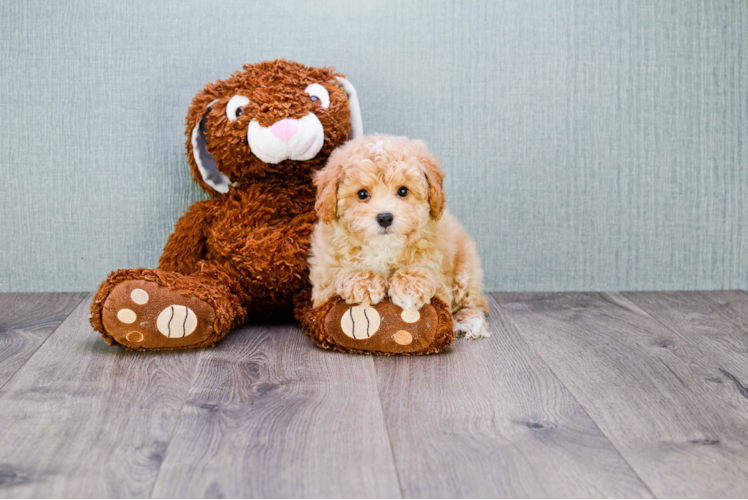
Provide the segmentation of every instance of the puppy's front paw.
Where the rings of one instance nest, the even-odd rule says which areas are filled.
[[[387,287],[387,281],[385,277],[374,273],[364,272],[352,272],[339,274],[335,281],[337,294],[345,300],[349,304],[375,305],[381,302],[386,295]]]
[[[390,282],[389,294],[395,304],[405,310],[420,310],[423,305],[429,302],[436,292],[436,283],[429,272],[425,270],[410,270],[406,271],[399,271],[394,274]]]

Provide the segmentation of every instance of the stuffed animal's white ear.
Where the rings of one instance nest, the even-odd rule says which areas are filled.
[[[217,169],[217,165],[213,155],[207,150],[207,140],[205,136],[205,127],[207,120],[207,116],[211,109],[211,106],[218,100],[215,100],[209,104],[199,122],[193,129],[191,138],[193,154],[194,159],[204,182],[216,191],[220,193],[227,193],[232,184],[229,178]]]
[[[349,140],[354,139],[363,135],[363,126],[361,112],[356,90],[348,80],[342,77],[337,77],[338,83],[339,81],[348,98],[350,112],[351,126],[351,130],[349,134]]]

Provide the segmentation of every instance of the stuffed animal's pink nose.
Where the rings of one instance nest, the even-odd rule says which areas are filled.
[[[274,135],[278,138],[287,143],[296,133],[298,129],[298,125],[296,120],[288,119],[284,119],[279,121],[272,125],[271,129]]]

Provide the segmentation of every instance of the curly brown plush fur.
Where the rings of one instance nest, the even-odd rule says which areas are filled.
[[[351,127],[350,109],[346,94],[336,81],[338,76],[332,68],[314,68],[282,60],[246,66],[228,79],[208,85],[194,97],[187,118],[187,154],[195,182],[211,195],[211,199],[195,203],[178,221],[161,257],[158,269],[127,269],[114,272],[102,283],[91,307],[91,324],[111,344],[121,344],[133,349],[146,349],[123,340],[125,333],[141,337],[155,332],[155,311],[146,311],[148,304],[139,309],[114,300],[113,290],[125,282],[139,280],[157,283],[165,293],[178,292],[179,296],[196,298],[209,305],[215,312],[215,318],[202,341],[194,345],[171,347],[165,344],[157,349],[192,347],[213,344],[236,326],[248,320],[260,320],[292,314],[296,295],[309,289],[306,259],[314,221],[315,190],[311,175],[323,166],[333,149],[346,141]],[[263,127],[269,127],[283,118],[299,119],[310,113],[316,115],[324,129],[324,143],[317,155],[307,161],[285,160],[275,164],[265,163],[252,153],[247,138],[249,122],[254,119]],[[219,171],[233,182],[225,195],[207,183],[200,172],[193,148],[193,130],[203,120],[206,143]],[[105,326],[107,315],[115,315],[124,309],[133,309],[137,318],[116,335]],[[320,84],[329,92],[330,105],[325,109],[305,92],[307,85]],[[226,108],[229,101],[236,94],[250,99],[236,120],[228,120]]]

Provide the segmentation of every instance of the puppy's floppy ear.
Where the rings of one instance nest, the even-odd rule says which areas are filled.
[[[443,189],[443,181],[445,176],[437,159],[429,154],[424,154],[419,160],[429,185],[429,193],[428,193],[430,208],[430,215],[435,220],[439,220],[443,214],[446,202],[446,194]]]
[[[333,222],[337,215],[337,192],[339,184],[343,176],[343,163],[337,160],[337,156],[334,151],[326,166],[315,174],[314,182],[317,188],[317,197],[315,205],[315,209],[319,220],[325,223]]]
[[[187,153],[193,176],[203,189],[213,192],[226,193],[232,184],[229,178],[218,170],[216,160],[207,148],[207,139],[205,135],[205,129],[207,122],[207,115],[220,96],[219,90],[215,84],[211,84],[195,96],[190,107],[187,118]]]

